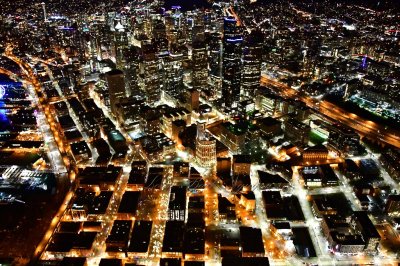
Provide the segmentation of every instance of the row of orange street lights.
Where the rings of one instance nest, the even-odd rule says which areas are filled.
[[[374,122],[368,120],[364,120],[355,114],[351,113],[348,114],[347,112],[332,104],[325,101],[319,102],[315,100],[310,97],[304,96],[299,96],[297,91],[290,87],[284,84],[263,75],[260,80],[261,85],[271,85],[281,90],[284,95],[288,97],[294,97],[299,99],[305,103],[310,107],[317,110],[328,117],[341,122],[363,134],[371,135],[375,137],[379,136],[380,131],[383,137],[379,138],[381,140],[388,143],[400,148],[400,139],[397,135],[399,133],[388,133],[387,130],[377,130],[380,126]]]
[[[125,174],[121,177],[124,181],[117,188],[113,196],[112,201],[108,208],[106,218],[107,226],[104,227],[101,235],[96,239],[95,244],[98,247],[92,255],[99,255],[104,252],[104,248],[105,240],[111,227],[117,208],[117,203],[121,199],[122,195],[125,190],[127,181],[127,177]],[[38,245],[34,254],[34,260],[47,255],[44,252],[56,228],[63,216],[74,194],[72,191],[69,191],[66,196],[63,203],[56,214],[53,218],[48,229],[45,234],[42,240]],[[42,97],[38,97],[38,104],[44,112],[45,117],[48,123],[59,150],[63,155],[64,164],[69,168],[69,160],[66,154],[70,151],[69,147],[65,146],[58,130],[58,124],[53,117],[52,113],[49,106]],[[6,51],[8,57],[18,64],[22,70],[26,73],[26,81],[32,84],[36,94],[39,96],[41,92],[41,86],[36,76],[33,72],[30,66],[12,54],[12,48],[8,47]],[[168,205],[163,204],[159,204],[157,209],[151,215],[155,222],[155,226],[159,226],[161,231],[164,231],[166,216]],[[166,186],[162,194],[161,192],[158,199],[160,203],[168,203],[169,190],[172,180],[170,174],[166,179]],[[160,247],[162,240],[162,235],[158,234],[158,237],[154,236],[154,240],[152,244],[155,245],[152,250],[153,255],[159,257]],[[69,178],[72,183],[75,179],[75,173],[72,169],[69,173]]]
[[[45,116],[55,140],[57,144],[57,147],[63,156],[63,162],[67,169],[69,169],[69,160],[65,153],[66,150],[64,146],[61,138],[58,131],[53,117],[49,111],[49,107],[45,102],[42,96],[39,97],[41,90],[41,85],[33,71],[31,67],[13,54],[12,51],[12,46],[7,46],[5,53],[5,55],[19,65],[19,66],[26,74],[25,81],[32,84],[34,88],[35,92],[38,97],[38,104],[44,111]],[[67,208],[68,205],[73,196],[73,192],[69,191],[66,196],[62,204],[50,223],[49,227],[40,243],[37,246],[35,251],[33,255],[33,261],[39,258],[45,249],[55,229]],[[71,183],[74,182],[76,174],[72,168],[68,173],[68,177]]]

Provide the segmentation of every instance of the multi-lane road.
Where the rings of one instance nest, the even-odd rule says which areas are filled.
[[[265,86],[269,86],[275,89],[277,89],[282,96],[288,98],[297,99],[305,103],[309,107],[334,121],[337,121],[351,128],[352,128],[360,134],[400,148],[400,132],[397,131],[363,118],[353,113],[351,113],[327,101],[319,101],[308,96],[299,95],[298,91],[264,74],[263,74],[260,80],[261,85]]]
[[[42,96],[37,96],[42,94],[42,89],[40,83],[37,78],[32,69],[28,64],[17,57],[12,52],[12,47],[8,46],[5,53],[6,57],[18,64],[21,69],[25,74],[23,75],[24,81],[38,108],[38,121],[39,123],[50,152],[50,157],[52,160],[55,171],[59,174],[59,178],[71,182],[75,179],[75,172],[70,170],[67,174],[68,163],[68,159],[66,155],[61,154],[64,148],[57,131],[53,125],[54,123],[54,119],[49,111],[49,109]],[[56,215],[53,218],[41,242],[37,246],[32,258],[34,262],[42,253],[60,220],[67,208],[69,202],[74,194],[69,190],[66,195],[64,200],[57,211]]]

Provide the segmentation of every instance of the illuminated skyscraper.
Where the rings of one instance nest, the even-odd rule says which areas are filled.
[[[207,52],[206,47],[204,42],[194,42],[192,46],[192,80],[193,88],[199,91],[201,91],[206,90],[207,86],[208,73],[207,66]]]
[[[204,12],[201,10],[196,10],[196,12],[193,17],[192,22],[192,26],[191,39],[193,43],[198,42],[204,42],[205,40],[205,29],[204,16]]]
[[[259,87],[260,83],[261,70],[262,52],[262,47],[263,37],[261,31],[253,31],[245,37],[243,51],[242,64],[241,94],[241,98],[250,98],[254,97],[255,90]]]
[[[125,64],[125,66],[124,71],[127,82],[127,93],[131,95],[138,90],[138,85],[139,63],[140,49],[135,46],[130,46],[130,47],[124,50]]]
[[[141,75],[142,79],[140,84],[142,91],[145,92],[148,104],[152,105],[160,99],[161,95],[160,82],[161,82],[160,77],[158,61],[158,57],[156,55],[156,49],[154,45],[149,41],[143,41],[142,46],[142,51],[140,67]]]
[[[222,93],[222,97],[226,106],[230,106],[235,107],[237,103],[240,99],[241,75],[241,65],[242,47],[243,39],[240,28],[237,24],[237,22],[233,17],[228,17],[224,19],[224,27],[223,50],[223,74]]]
[[[183,45],[185,44],[186,38],[187,29],[187,25],[185,17],[185,14],[180,11],[180,7],[178,6],[174,6],[171,11],[168,12],[166,17],[165,18],[165,22],[167,37],[170,46],[174,44],[179,45],[177,46]]]
[[[166,27],[162,20],[155,20],[153,24],[153,36],[156,49],[159,57],[167,56],[168,54],[168,50],[169,46],[168,44],[168,40],[166,36]]]
[[[110,102],[111,110],[113,114],[116,114],[116,106],[121,98],[127,97],[126,96],[125,86],[124,73],[120,70],[113,70],[106,73],[106,78],[108,85],[109,92],[110,98]]]
[[[220,92],[222,84],[222,35],[218,32],[214,32],[210,34],[208,41],[208,45],[209,55],[208,59],[209,69],[209,75],[210,81],[212,85],[212,89],[211,96],[216,96]]]
[[[117,68],[119,69],[123,69],[125,67],[126,63],[124,55],[124,50],[127,49],[128,45],[128,39],[127,34],[124,27],[119,20],[117,23],[115,27],[113,43],[114,45],[114,50]]]
[[[192,38],[192,82],[193,88],[199,91],[204,91],[207,89],[208,77],[208,72],[207,53],[207,49],[205,41],[205,37],[204,30],[205,32],[204,21],[204,13],[201,11],[197,11],[193,19]]]
[[[183,87],[183,71],[182,64],[184,56],[182,52],[178,50],[174,51],[171,51],[169,56],[163,57],[163,62],[162,66],[163,74],[163,90],[171,96],[175,97],[182,93]]]

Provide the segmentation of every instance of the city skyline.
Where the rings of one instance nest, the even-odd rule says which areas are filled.
[[[390,1],[295,1],[285,0],[205,1],[149,0],[127,1],[16,1],[3,3],[0,17],[0,189],[0,265],[122,265],[173,266],[363,265],[397,265],[400,261],[400,7]]]

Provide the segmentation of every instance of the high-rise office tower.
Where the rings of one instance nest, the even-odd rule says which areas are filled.
[[[155,45],[148,40],[142,41],[142,55],[140,65],[140,71],[142,79],[140,85],[141,89],[145,92],[147,103],[151,105],[160,100],[161,94],[160,84],[161,80],[160,79],[160,73],[159,69],[158,58],[156,55],[156,50]]]
[[[120,69],[124,69],[125,67],[126,61],[124,55],[124,50],[127,49],[129,43],[128,41],[128,37],[124,27],[118,19],[114,28],[113,44],[117,68]]]
[[[207,89],[208,72],[207,67],[207,53],[206,46],[204,42],[197,41],[192,44],[192,84],[193,88],[199,91],[203,91]]]
[[[165,18],[165,22],[167,37],[171,50],[171,46],[174,45],[180,46],[185,45],[186,41],[187,34],[188,28],[187,26],[186,15],[180,11],[180,7],[173,7],[172,11],[167,12],[167,16]]]
[[[208,75],[208,70],[207,53],[207,49],[205,41],[205,37],[204,30],[205,32],[204,23],[204,15],[202,11],[198,11],[193,19],[192,38],[192,84],[193,88],[199,91],[207,91]]]
[[[134,46],[131,46],[124,50],[125,65],[125,69],[124,69],[127,85],[127,94],[131,95],[136,93],[138,86],[139,62],[140,52],[138,47]]]
[[[199,100],[200,94],[198,90],[194,89],[187,89],[185,92],[185,99],[186,105],[185,107],[190,111],[196,110],[196,112],[199,108],[200,101]]]
[[[223,68],[222,85],[222,96],[224,100],[225,106],[230,106],[235,107],[240,99],[241,75],[241,65],[242,47],[243,39],[240,28],[237,24],[237,22],[234,18],[230,17],[226,17],[224,21],[223,54],[223,63],[222,70]]]
[[[196,10],[196,12],[193,17],[192,22],[192,30],[191,34],[192,34],[191,38],[193,43],[198,42],[204,42],[205,40],[205,29],[204,12],[201,10]]]
[[[109,25],[99,25],[97,26],[96,37],[95,35],[97,43],[99,58],[100,56],[101,60],[108,59],[110,58],[112,43],[112,32],[108,26]]]
[[[114,115],[116,114],[117,106],[118,103],[120,99],[126,97],[126,96],[124,74],[121,70],[119,70],[115,69],[106,73],[106,78],[108,85],[110,101],[111,110]]]
[[[153,23],[153,33],[154,43],[157,50],[158,57],[168,56],[168,47],[169,49],[168,41],[166,33],[166,27],[162,20],[155,20]]]
[[[183,70],[182,66],[184,55],[180,50],[172,50],[170,55],[166,57],[163,57],[163,62],[162,66],[163,72],[163,89],[169,96],[176,97],[182,93],[184,85],[183,84]]]
[[[101,49],[100,40],[99,36],[101,31],[101,25],[95,24],[97,25],[92,25],[89,29],[87,41],[87,55],[88,53],[90,57],[90,61],[91,71],[97,72],[100,69],[99,60],[97,59],[101,58]]]
[[[261,31],[254,30],[246,36],[245,36],[243,48],[242,66],[241,93],[241,98],[245,99],[254,97],[255,90],[259,87],[260,83],[262,56],[263,35]]]
[[[143,30],[145,34],[148,38],[152,38],[151,37],[153,33],[152,32],[153,27],[152,26],[152,21],[150,17],[148,16],[146,16],[143,20]]]
[[[208,69],[208,73],[212,87],[211,96],[216,96],[220,92],[222,84],[222,35],[218,32],[212,32],[208,37],[208,63],[209,67]]]

